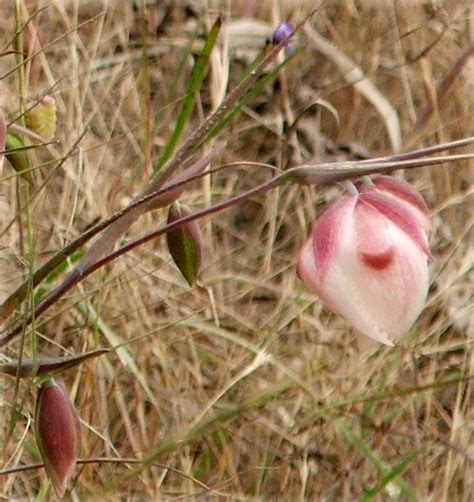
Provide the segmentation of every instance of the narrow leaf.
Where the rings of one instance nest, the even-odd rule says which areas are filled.
[[[19,363],[16,359],[0,365],[0,373],[7,374],[16,377],[20,365],[19,374],[20,378],[26,378],[48,374],[55,374],[83,363],[89,360],[104,354],[110,352],[110,349],[98,349],[83,353],[60,357],[37,357],[36,359],[24,358]]]
[[[211,29],[207,37],[200,55],[195,64],[187,86],[183,103],[177,119],[175,129],[160,158],[154,166],[155,173],[170,159],[181,137],[185,127],[192,112],[197,92],[200,90],[208,69],[210,57],[220,31],[222,19],[218,18]]]
[[[380,482],[373,488],[366,492],[363,496],[359,498],[359,502],[367,502],[371,500],[381,492],[389,483],[406,469],[410,463],[411,463],[416,459],[420,452],[421,448],[409,454],[398,463],[387,471],[383,476]]]

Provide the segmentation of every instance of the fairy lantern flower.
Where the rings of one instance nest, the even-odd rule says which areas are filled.
[[[428,260],[431,256],[428,241],[431,228],[428,209],[421,195],[407,182],[388,176],[377,176],[371,184],[357,183],[355,195],[344,195],[330,206],[314,224],[310,235],[300,252],[297,267],[297,275],[319,298],[325,306],[346,320],[355,329],[360,348],[370,348],[376,341],[391,346],[410,329],[425,305],[429,285]]]
[[[73,473],[79,453],[80,437],[80,424],[77,412],[70,400],[66,389],[62,383],[56,383],[51,379],[41,385],[38,392],[35,417],[35,430],[37,443],[45,466],[46,472],[58,497],[63,497],[66,491],[68,483]]]

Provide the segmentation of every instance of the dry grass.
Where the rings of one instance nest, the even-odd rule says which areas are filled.
[[[80,466],[71,500],[164,500],[186,498],[201,500],[381,500],[466,501],[474,499],[472,379],[473,359],[473,208],[472,167],[466,162],[406,173],[432,207],[435,228],[429,302],[414,328],[398,346],[360,355],[347,325],[319,305],[294,275],[295,257],[314,217],[339,189],[282,188],[202,223],[206,245],[199,287],[189,288],[171,261],[162,239],[141,247],[88,279],[35,323],[38,351],[49,356],[123,344],[116,352],[63,375],[83,419],[82,456],[149,460],[146,465],[100,462]],[[45,5],[24,30],[26,47],[36,55],[26,69],[28,97],[52,93],[58,105],[58,145],[30,156],[35,167],[31,201],[31,223],[34,233],[34,264],[28,241],[25,183],[4,165],[0,198],[2,217],[0,291],[3,298],[45,259],[93,223],[125,205],[139,191],[169,137],[202,35],[220,11],[226,19],[237,19],[253,1],[164,2],[25,0],[24,19]],[[474,134],[474,57],[469,61],[423,127],[414,129],[419,109],[436,95],[436,86],[474,39],[474,9],[470,1],[413,2],[327,1],[307,23],[356,65],[398,113],[403,148],[425,146]],[[386,119],[328,56],[321,56],[304,29],[297,38],[303,49],[220,136],[229,142],[218,163],[240,160],[266,162],[282,168],[308,158],[352,157],[358,149],[375,156],[391,151]],[[234,84],[252,50],[219,46],[187,130],[192,130]],[[230,169],[194,184],[181,200],[196,209],[267,180],[269,171],[254,168]],[[5,468],[39,462],[31,426],[35,391],[28,382],[19,389],[19,413],[12,437],[2,445]],[[53,497],[41,469],[2,477],[1,497],[14,500]],[[301,21],[315,2],[273,1],[258,6],[253,15],[271,26],[285,15]],[[18,114],[16,74],[1,79],[1,98],[10,118]],[[15,392],[12,378],[2,380],[4,440]],[[161,224],[167,215],[156,211],[143,216],[129,233],[136,236]],[[4,6],[0,23],[2,48],[14,35],[13,10]],[[0,58],[1,75],[14,67],[13,55]],[[78,147],[59,168],[58,161],[87,129]],[[318,99],[324,104],[308,108],[288,134],[288,124]],[[31,338],[26,338],[25,353],[32,354]],[[327,104],[338,110],[339,127]],[[15,356],[19,344],[10,345],[8,355]]]

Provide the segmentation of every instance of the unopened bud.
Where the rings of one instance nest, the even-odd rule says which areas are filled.
[[[30,183],[33,183],[28,155],[23,140],[19,137],[13,134],[9,133],[6,138],[5,150],[8,152],[6,156],[10,164],[17,173],[18,173]]]
[[[41,101],[25,113],[25,123],[27,127],[38,134],[46,140],[51,140],[54,136],[56,128],[56,102],[52,96],[47,95],[42,98]]]
[[[168,249],[175,263],[190,286],[192,286],[195,282],[200,268],[202,240],[200,229],[198,223],[192,220],[171,231],[167,232],[167,241]],[[168,216],[168,224],[176,221],[181,218],[190,214],[190,211],[176,201],[171,205]]]
[[[428,241],[430,222],[428,210],[420,194],[405,182],[385,176],[375,177],[371,185],[358,184],[359,191],[352,195],[343,195],[328,208],[315,222],[310,236],[300,252],[297,269],[298,276],[320,299],[328,308],[342,317],[355,329],[361,347],[367,348],[377,342],[393,346],[411,327],[425,305],[429,286],[428,260],[431,256]]]
[[[49,380],[41,385],[38,392],[35,417],[35,430],[37,443],[45,466],[46,472],[58,497],[62,498],[66,491],[68,483],[73,473],[79,453],[80,443],[80,424],[77,412],[70,400],[67,392],[63,384]]]
[[[292,37],[294,34],[294,27],[291,22],[287,21],[288,22],[281,22],[274,31],[273,34],[272,40],[275,45],[285,40],[284,44],[287,55],[291,54],[293,50]]]

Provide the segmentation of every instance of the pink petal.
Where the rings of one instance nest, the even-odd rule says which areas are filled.
[[[397,200],[407,208],[411,208],[419,222],[423,228],[428,238],[432,232],[432,227],[429,210],[423,198],[420,194],[412,185],[405,181],[389,176],[379,176],[374,178],[374,186],[382,193]]]
[[[424,306],[428,288],[428,270],[426,257],[410,237],[391,222],[387,231],[392,237],[393,257],[385,268],[373,267],[360,259],[360,255],[355,246],[350,245],[340,251],[334,260],[321,287],[326,298],[326,303],[333,311],[341,316],[358,332],[384,344],[391,345],[409,330]]]
[[[373,178],[373,182],[378,189],[384,192],[389,192],[391,193],[400,199],[404,200],[414,206],[429,218],[430,213],[425,201],[421,195],[411,184],[404,180],[399,179],[392,176],[380,175]]]
[[[413,240],[426,255],[431,258],[432,256],[428,245],[426,233],[421,225],[419,220],[409,206],[407,206],[395,199],[376,191],[372,191],[361,194],[360,201],[369,204],[378,210],[413,239]]]
[[[319,274],[318,280],[322,281],[327,271],[336,249],[339,245],[347,224],[352,219],[352,214],[358,198],[349,196],[343,196],[332,204],[315,223],[312,230],[312,238],[314,249],[314,256],[317,266],[317,274]]]

